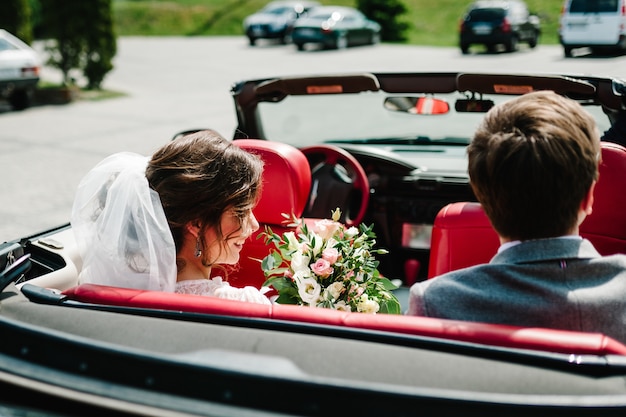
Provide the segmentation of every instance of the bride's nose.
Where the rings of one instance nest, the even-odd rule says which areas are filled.
[[[250,234],[252,234],[258,230],[259,230],[260,226],[253,212],[251,210],[250,212],[247,223],[247,229],[251,230],[250,231]]]

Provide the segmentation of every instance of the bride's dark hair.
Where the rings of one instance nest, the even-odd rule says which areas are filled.
[[[205,231],[213,226],[218,238],[218,243],[229,237],[223,235],[220,225],[222,215],[228,210],[232,211],[239,220],[240,228],[244,227],[250,211],[258,200],[262,185],[261,178],[264,164],[260,158],[234,145],[214,130],[202,130],[178,137],[169,142],[154,153],[149,162],[146,171],[146,176],[151,187],[158,193],[175,242],[177,252],[182,248],[185,225],[191,222],[200,225],[199,243],[202,250],[203,264],[209,267],[214,261],[207,258],[207,245],[215,242],[204,242]]]

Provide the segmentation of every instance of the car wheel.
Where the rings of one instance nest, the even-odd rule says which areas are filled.
[[[568,46],[565,46],[563,47],[564,51],[564,55],[567,59],[568,58],[572,57],[572,48]]]
[[[538,42],[538,38],[539,36],[537,32],[534,32],[533,36],[529,39],[528,44],[530,48],[534,48],[537,46]]]
[[[617,50],[617,54],[624,55],[622,54],[626,54],[626,38],[625,38],[620,42],[618,43]]]
[[[322,144],[305,147],[300,149],[308,159],[310,164],[312,177],[312,191],[303,214],[303,218],[327,218],[332,211],[339,207],[342,214],[341,222],[345,223],[348,227],[357,226],[363,221],[369,201],[370,189],[368,177],[364,170],[356,158],[346,150],[335,145]]]
[[[509,52],[514,52],[518,50],[518,39],[516,36],[512,36],[510,40],[507,42],[506,47],[506,51]]]
[[[249,40],[249,44],[250,46],[254,46],[256,41],[256,39],[252,37],[249,37],[248,40]]]
[[[297,50],[300,51],[304,51],[304,44],[301,43],[297,43],[296,46]]]
[[[348,40],[346,34],[339,34],[336,40],[335,47],[335,49],[346,49],[348,46]]]
[[[290,31],[287,31],[283,36],[279,38],[279,42],[284,45],[289,44],[292,42],[292,39]]]
[[[461,44],[460,47],[462,54],[466,55],[469,54],[470,50],[469,52],[470,45],[468,44]]]
[[[11,106],[15,110],[23,110],[29,107],[30,103],[30,96],[27,90],[15,90],[11,95],[8,100]]]

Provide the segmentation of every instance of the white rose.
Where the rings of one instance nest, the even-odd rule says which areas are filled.
[[[294,232],[285,232],[284,235],[283,235],[288,244],[288,248],[290,251],[299,249],[299,243],[296,237]]]
[[[345,236],[348,236],[346,237],[351,238],[359,234],[359,229],[353,226],[352,226],[345,231]]]
[[[326,240],[332,237],[339,229],[343,227],[342,224],[335,221],[333,221],[326,219],[315,222],[314,231],[317,235],[321,236],[322,238]]]
[[[295,281],[298,289],[298,293],[303,302],[309,305],[314,306],[316,305],[320,297],[321,291],[321,287],[315,279],[311,278],[304,278],[300,279],[296,279]]]
[[[378,303],[373,300],[369,300],[367,294],[363,294],[360,298],[357,304],[357,312],[368,313],[373,314],[378,312],[380,307]]]
[[[329,238],[326,243],[325,248],[334,248],[340,243],[334,238]]]
[[[303,270],[310,271],[309,267],[310,261],[310,257],[305,255],[302,251],[297,251],[292,254],[291,261],[291,269],[296,273]]]
[[[311,233],[311,242],[315,244],[314,245],[311,249],[314,257],[319,255],[321,252],[323,248],[325,243],[323,237],[315,233]]]
[[[310,269],[306,268],[307,269],[301,269],[297,271],[295,271],[292,277],[295,281],[302,280],[309,278],[314,278],[312,271]]]
[[[331,284],[326,288],[325,293],[329,293],[332,298],[330,299],[332,300],[336,300],[340,296],[344,289],[344,285],[340,282],[334,282]]]
[[[345,303],[343,300],[338,302],[334,305],[334,309],[340,311],[352,312],[350,306]]]

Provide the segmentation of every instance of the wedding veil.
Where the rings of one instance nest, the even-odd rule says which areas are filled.
[[[176,280],[176,248],[157,192],[150,188],[145,174],[148,158],[134,153],[122,152],[107,157],[97,165],[83,178],[78,187],[71,214],[71,223],[83,264],[79,276],[79,282],[141,289],[174,292]]]

